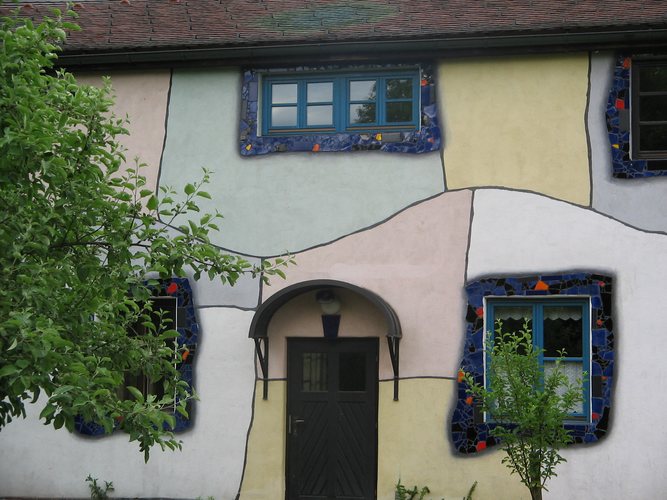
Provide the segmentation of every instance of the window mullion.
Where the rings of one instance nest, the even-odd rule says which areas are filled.
[[[377,114],[376,118],[378,126],[387,125],[386,118],[386,94],[387,90],[386,85],[387,77],[378,77],[377,81],[376,104]]]
[[[297,90],[297,127],[302,129],[306,127],[307,92],[306,93],[307,84],[307,80],[302,79],[298,81]]]

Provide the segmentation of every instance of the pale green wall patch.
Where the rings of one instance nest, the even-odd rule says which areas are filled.
[[[240,108],[240,71],[226,69],[176,70],[173,76],[165,147],[160,176],[160,185],[171,185],[182,191],[184,182],[199,178],[202,166],[214,170],[213,182],[207,188],[214,200],[198,199],[201,210],[213,211],[217,209],[225,216],[220,233],[212,235],[213,242],[230,250],[251,255],[275,255],[287,251],[294,252],[332,240],[382,221],[408,205],[443,191],[442,169],[439,154],[410,155],[375,152],[305,153],[274,154],[261,157],[242,158],[238,152],[238,119]]]

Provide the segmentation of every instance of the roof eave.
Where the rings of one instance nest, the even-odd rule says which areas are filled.
[[[623,49],[644,51],[649,50],[665,50],[667,46],[667,27],[651,28],[646,27],[620,30],[517,34],[468,36],[440,38],[425,38],[409,40],[359,40],[339,42],[317,42],[271,45],[182,47],[160,48],[151,47],[114,51],[93,50],[85,51],[65,50],[59,58],[59,65],[69,67],[98,67],[140,65],[181,65],[211,63],[222,65],[271,65],[314,60],[325,62],[394,59],[429,59],[452,57],[587,50],[606,50]]]

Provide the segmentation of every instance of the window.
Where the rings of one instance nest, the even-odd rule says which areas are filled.
[[[150,314],[154,329],[147,327],[141,318],[130,328],[129,336],[139,336],[151,334],[158,335],[163,331],[167,329],[175,329],[177,324],[177,297],[154,297],[150,299],[152,310]],[[159,381],[153,381],[145,372],[139,372],[135,373],[126,373],[124,385],[136,387],[141,392],[143,396],[154,395],[159,399],[164,396],[163,384]],[[133,398],[125,386],[119,395],[122,399],[131,399]],[[177,343],[173,338],[169,341],[174,351],[174,364],[176,364],[177,358]]]
[[[529,276],[500,276],[483,278],[466,284],[467,301],[463,347],[460,368],[456,375],[457,405],[451,417],[450,433],[454,448],[460,454],[476,454],[499,443],[490,433],[496,424],[468,392],[464,374],[469,373],[477,384],[486,384],[488,361],[485,355],[486,332],[493,329],[498,320],[503,321],[503,332],[515,331],[523,327],[524,321],[528,320],[535,345],[546,351],[539,359],[546,372],[552,367],[559,350],[565,349],[566,355],[561,366],[571,381],[577,380],[586,372],[582,385],[583,403],[572,410],[572,415],[565,425],[576,443],[594,443],[607,436],[611,416],[612,394],[616,360],[615,349],[618,339],[612,316],[613,302],[613,278],[607,275],[591,272],[572,272],[559,274],[545,274]]]
[[[533,345],[542,352],[539,359],[545,373],[553,369],[563,350],[561,369],[572,384],[582,379],[582,402],[570,412],[573,419],[588,420],[590,402],[588,377],[590,373],[589,351],[590,333],[590,306],[589,299],[573,298],[553,298],[537,300],[528,298],[513,299],[486,297],[486,331],[494,331],[501,323],[503,333],[509,333],[521,330],[526,322],[532,334]]]
[[[348,74],[320,73],[301,76],[293,75],[267,76],[262,80],[263,114],[262,134],[277,135],[313,133],[325,133],[399,131],[417,130],[419,118],[419,76],[417,70],[392,73],[374,72]]]
[[[161,311],[165,319],[170,320],[168,328],[177,330],[179,336],[174,339],[174,362],[178,370],[180,379],[192,386],[194,385],[194,365],[200,331],[195,312],[195,298],[187,278],[172,278],[165,280],[159,280],[157,284],[152,287],[154,312]],[[127,375],[126,384],[136,387],[145,395],[152,394],[161,397],[162,383],[153,384],[145,374]],[[92,422],[88,422],[79,416],[75,418],[75,428],[80,434],[95,436],[105,435],[104,427]],[[176,411],[174,415],[176,422],[175,432],[181,432],[191,427],[193,421]],[[147,329],[144,325],[138,324],[133,327],[133,334],[138,335],[146,334]],[[158,315],[153,313],[153,324],[159,324]],[[187,401],[187,409],[190,414],[192,408],[192,402]],[[132,398],[125,394],[120,397]]]
[[[667,175],[667,59],[663,56],[648,55],[632,56],[626,54],[618,56],[614,70],[614,76],[608,98],[606,113],[606,121],[611,150],[613,176],[617,178],[641,178]]]
[[[435,69],[430,65],[367,64],[363,66],[303,66],[282,68],[248,69],[244,71],[241,92],[241,109],[239,125],[239,152],[243,157],[286,152],[337,152],[380,151],[390,153],[423,154],[440,150],[441,140],[436,99]]]
[[[632,63],[631,104],[632,134],[631,138],[633,159],[667,159],[667,60],[651,60],[633,59]]]

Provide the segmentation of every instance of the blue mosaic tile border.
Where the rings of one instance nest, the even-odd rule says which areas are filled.
[[[500,442],[490,434],[494,423],[485,423],[481,409],[466,391],[467,386],[460,375],[464,372],[472,374],[476,383],[484,384],[484,350],[483,345],[484,333],[484,296],[545,296],[568,295],[591,296],[591,371],[590,375],[591,401],[591,422],[567,423],[564,427],[570,431],[575,443],[589,443],[598,441],[606,435],[610,419],[615,353],[612,314],[612,278],[601,274],[583,273],[526,277],[489,278],[469,283],[466,287],[468,299],[464,352],[458,379],[457,402],[450,422],[450,433],[456,452],[464,454],[475,454]]]
[[[154,289],[153,296],[175,296],[177,300],[177,320],[176,329],[180,335],[177,339],[179,350],[183,350],[182,360],[177,367],[180,372],[181,379],[187,382],[192,387],[194,383],[194,375],[193,364],[195,357],[199,334],[199,326],[195,314],[193,293],[189,281],[185,278],[173,278],[168,280],[161,280],[160,284]],[[81,418],[77,418],[75,422],[75,430],[84,435],[93,436],[100,436],[105,434],[103,427],[91,422],[86,422]],[[173,432],[180,432],[188,429],[191,424],[191,419],[186,418],[178,412],[173,412],[176,422]],[[192,403],[188,401],[187,406],[188,413],[191,414],[192,408]]]
[[[373,150],[390,152],[419,154],[439,150],[441,142],[441,133],[438,122],[434,73],[432,66],[421,66],[421,126],[419,130],[407,132],[344,133],[320,135],[260,136],[258,129],[258,103],[260,90],[259,79],[260,75],[273,73],[330,71],[344,69],[338,66],[301,66],[287,69],[246,70],[243,75],[242,98],[242,106],[239,137],[241,155],[250,156],[284,152],[327,152]],[[345,66],[344,70],[402,69],[399,65],[366,65],[364,66]]]
[[[612,175],[617,178],[639,178],[661,176],[667,175],[665,162],[661,160],[631,160],[630,155],[630,77],[632,58],[627,55],[619,55],[616,61],[613,80],[609,94],[606,112],[606,122],[612,157]]]

